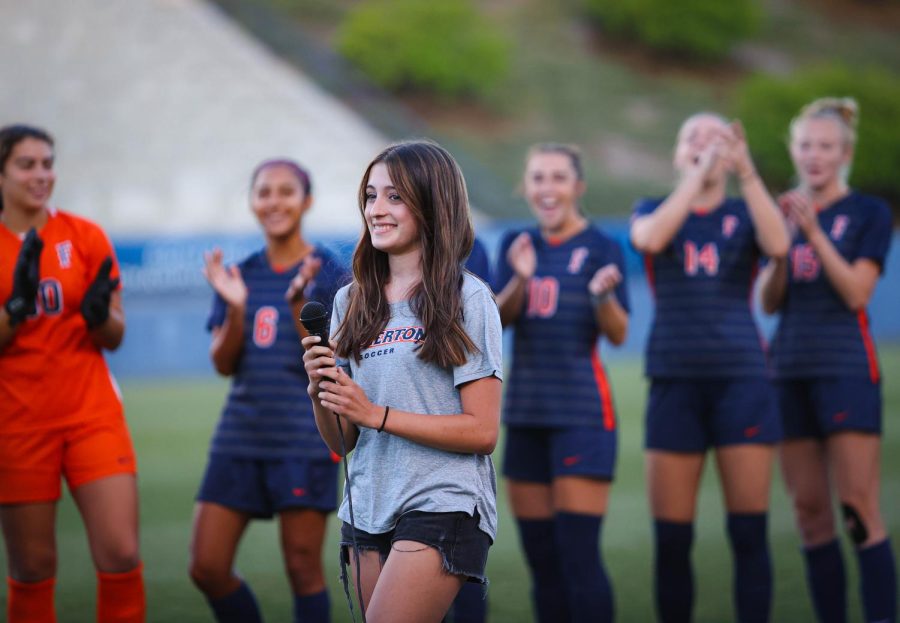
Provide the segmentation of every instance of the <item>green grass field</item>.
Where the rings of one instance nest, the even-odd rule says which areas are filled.
[[[143,554],[145,564],[150,621],[187,623],[212,620],[206,605],[187,577],[188,549],[194,494],[204,466],[207,446],[227,385],[218,379],[126,383],[123,387],[129,420],[139,455]],[[621,422],[618,473],[604,530],[603,551],[614,586],[618,622],[653,621],[651,586],[651,533],[644,486],[641,448],[643,403],[646,388],[637,359],[616,362],[609,367]],[[716,476],[711,472],[704,477],[694,555],[697,592],[695,622],[732,621],[730,555],[723,531],[724,519]],[[81,623],[93,619],[95,583],[82,526],[68,495],[60,505],[58,536],[60,567],[56,594],[60,623]],[[776,581],[774,621],[811,621],[812,617],[808,603],[797,536],[781,482],[776,478],[773,489],[770,529]],[[507,510],[501,484],[499,536],[490,556],[488,572],[492,582],[489,594],[490,620],[496,623],[531,621],[527,578],[512,519]],[[268,621],[290,621],[290,599],[272,522],[255,522],[245,537],[237,567],[253,586]],[[885,514],[896,545],[900,533],[900,346],[881,349],[885,383],[885,431],[883,451],[883,500]],[[331,519],[326,555],[334,622],[351,620],[337,579],[336,520]],[[851,620],[861,620],[856,589],[855,562],[845,542],[850,582]],[[0,609],[5,611],[5,590]]]

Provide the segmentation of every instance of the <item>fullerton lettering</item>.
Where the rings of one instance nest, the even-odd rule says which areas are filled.
[[[423,327],[401,327],[383,330],[369,348],[391,344],[395,344],[405,342],[418,343],[424,340],[425,334]]]

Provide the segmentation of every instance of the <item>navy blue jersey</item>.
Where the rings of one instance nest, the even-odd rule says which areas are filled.
[[[249,458],[268,459],[289,457],[326,458],[329,453],[315,426],[311,402],[307,394],[308,379],[302,361],[303,350],[285,294],[290,282],[296,274],[299,264],[282,271],[273,270],[263,250],[250,255],[238,265],[248,290],[242,351],[221,418],[211,444],[211,452]],[[337,290],[349,280],[346,270],[330,252],[318,247],[313,253],[322,260],[322,266],[314,281],[307,286],[306,299],[322,302],[330,311]],[[227,303],[216,293],[207,326],[211,330],[224,322]]]
[[[490,266],[490,262],[485,248],[481,242],[476,238],[471,252],[465,263],[465,268],[487,283],[491,283]]]
[[[751,305],[752,285],[757,273],[760,255],[755,230],[743,199],[730,198],[709,212],[691,213],[669,245],[661,253],[645,256],[647,277],[654,294],[656,307],[646,351],[645,369],[647,376],[654,378],[740,377],[765,376],[767,372],[762,340],[752,316]],[[651,214],[664,199],[643,199],[636,204],[635,217]]]
[[[781,312],[781,319],[773,341],[772,353],[776,376],[781,378],[842,377],[868,377],[875,381],[879,378],[878,364],[866,310],[851,311],[831,284],[811,246],[799,232],[793,242],[788,260],[788,284]],[[821,227],[841,255],[850,263],[860,258],[867,258],[884,267],[892,236],[892,219],[889,207],[879,199],[854,192],[818,213],[818,219]]]
[[[588,288],[589,282],[599,268],[611,263],[615,263],[625,277],[625,267],[621,246],[591,225],[586,230],[559,244],[549,243],[536,228],[528,230],[537,255],[537,270],[529,282],[523,307],[514,325],[513,359],[504,406],[504,420],[507,424],[531,426],[603,426],[610,430],[616,427],[610,387],[600,358],[597,324]],[[493,291],[500,292],[514,275],[506,259],[508,249],[520,230],[505,234],[500,247]],[[628,297],[623,278],[615,293],[621,305],[628,311]]]

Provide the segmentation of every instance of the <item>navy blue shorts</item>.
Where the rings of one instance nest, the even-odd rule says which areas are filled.
[[[502,472],[509,479],[529,482],[550,484],[555,478],[562,476],[583,476],[612,481],[614,475],[617,447],[617,434],[615,429],[609,430],[603,427],[541,427],[507,426],[506,439]]]
[[[479,528],[480,516],[476,508],[471,516],[468,512],[434,512],[412,511],[402,514],[393,530],[384,533],[374,534],[355,528],[356,544],[361,551],[379,551],[382,561],[387,560],[396,541],[414,541],[433,548],[441,554],[443,568],[447,573],[464,576],[470,582],[488,584],[485,572],[489,548],[493,545],[490,536]],[[341,557],[344,564],[349,563],[349,550],[353,545],[353,530],[349,523],[343,522],[341,530]]]
[[[275,514],[284,510],[300,508],[309,508],[330,512],[337,508],[337,486],[338,464],[329,459],[284,459],[266,460],[250,459],[212,453],[197,497],[198,501],[215,503],[260,518],[270,518]]]
[[[824,438],[833,433],[844,431],[858,431],[880,434],[882,424],[882,403],[881,384],[866,378],[836,378],[784,379],[775,383],[785,439],[810,438]]]
[[[645,448],[678,452],[705,452],[708,448],[739,444],[774,444],[781,440],[782,433],[776,405],[775,393],[770,380],[763,378],[736,379],[732,378],[712,378],[708,379],[653,379],[646,411]]]

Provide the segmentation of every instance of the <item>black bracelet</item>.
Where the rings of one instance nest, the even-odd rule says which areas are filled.
[[[590,293],[590,299],[593,307],[596,308],[605,303],[611,298],[613,294],[613,290],[611,289],[601,294],[596,294]]]
[[[381,433],[384,429],[388,416],[390,407],[386,405],[385,407],[383,419],[381,423],[381,424],[377,430],[378,433]]]

